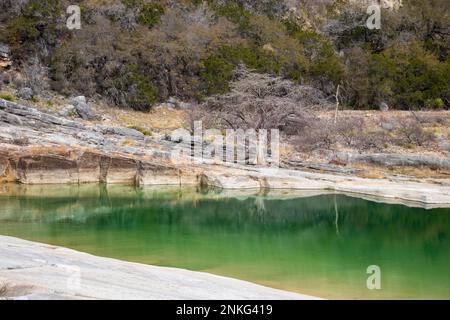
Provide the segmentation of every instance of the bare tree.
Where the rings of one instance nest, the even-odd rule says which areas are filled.
[[[339,95],[340,85],[338,85],[337,88],[335,97],[336,101],[336,105],[335,114],[334,123],[336,124],[337,122],[339,106]]]
[[[322,92],[310,86],[296,84],[291,81],[265,74],[254,73],[242,66],[236,70],[231,87],[231,91],[227,94],[214,96],[208,99],[201,107],[203,111],[203,117],[211,126],[220,127],[227,127],[245,129],[279,129],[289,134],[299,132],[301,128],[305,126],[308,118],[312,116],[311,111],[331,106],[326,101]]]

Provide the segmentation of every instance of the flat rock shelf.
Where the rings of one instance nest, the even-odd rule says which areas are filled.
[[[167,299],[175,300],[182,299],[243,299],[248,300],[283,299],[318,299],[314,297],[278,290],[242,281],[210,274],[179,269],[152,266],[99,257],[59,247],[32,242],[10,237],[0,236],[0,298],[9,299]]]

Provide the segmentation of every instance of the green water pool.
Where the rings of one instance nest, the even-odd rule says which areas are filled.
[[[147,188],[91,186],[47,186],[25,187],[13,186],[0,189],[0,234],[67,247],[97,255],[154,265],[182,268],[232,277],[268,286],[326,298],[341,299],[450,299],[450,209],[425,209],[373,202],[342,195],[293,194],[289,192],[266,194],[206,192],[188,188]],[[372,265],[379,266],[381,271],[381,289],[369,290],[366,283],[368,277],[367,268]]]

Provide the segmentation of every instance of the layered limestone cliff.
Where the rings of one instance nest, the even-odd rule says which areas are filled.
[[[0,182],[16,182],[24,184],[73,184],[94,183],[152,185],[197,185],[197,176],[193,170],[185,170],[155,162],[139,160],[133,157],[128,157],[121,155],[109,155],[102,153],[94,152],[84,149],[72,149],[63,154],[54,154],[59,150],[50,148],[39,151],[31,149],[25,148],[20,150],[6,149],[0,151]]]
[[[406,203],[412,205],[430,207],[450,207],[450,179],[414,179],[406,177],[392,177],[388,179],[369,179],[352,176],[344,172],[334,173],[320,173],[289,169],[231,164],[216,164],[205,161],[201,163],[183,162],[171,162],[171,153],[175,147],[180,148],[183,144],[145,136],[140,132],[129,128],[111,127],[84,121],[77,121],[39,111],[33,108],[0,99],[0,183],[12,182],[24,184],[78,184],[91,183],[124,184],[143,186],[152,185],[190,185],[226,189],[276,190],[280,189],[299,190],[317,190],[339,192],[367,196],[378,197],[386,201]],[[448,166],[448,162],[424,157],[399,157],[374,155],[363,161],[413,165],[420,166],[429,163],[439,166]],[[358,161],[358,157],[353,157],[346,162]],[[183,147],[190,151],[190,146]]]

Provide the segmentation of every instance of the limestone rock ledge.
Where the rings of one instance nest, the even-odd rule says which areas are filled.
[[[23,148],[19,150],[0,150],[0,182],[15,182],[23,184],[72,184],[95,183],[120,184],[155,185],[197,185],[197,176],[193,170],[188,171],[159,163],[155,163],[150,160],[146,161],[120,155],[111,155],[80,149],[66,149],[64,154],[56,154],[57,150],[48,148],[37,151],[33,149]]]
[[[260,191],[267,190],[312,190],[329,191],[356,195],[362,197],[372,197],[385,201],[429,208],[438,207],[450,207],[450,179],[418,179],[406,177],[392,177],[388,179],[374,179],[360,178],[344,173],[319,173],[296,170],[233,165],[217,165],[212,162],[199,164],[184,162],[175,163],[170,160],[174,147],[189,150],[190,145],[186,146],[162,139],[144,136],[141,132],[129,128],[111,127],[86,121],[76,121],[41,111],[31,107],[0,99],[0,183],[13,182],[24,184],[77,184],[90,183],[129,184],[141,186],[154,185],[198,185],[220,189],[252,189]],[[448,159],[440,160],[417,157],[398,157],[391,155],[371,155],[368,159],[373,162],[399,164],[428,165],[448,167]]]
[[[212,187],[220,189],[254,189],[277,190],[289,190],[330,191],[369,199],[374,201],[403,204],[414,207],[423,207],[428,209],[441,207],[450,209],[450,181],[437,183],[422,181],[414,181],[402,179],[371,179],[348,176],[297,171],[296,170],[261,168],[229,168],[225,169],[215,168],[204,169],[199,179],[199,183],[206,187]]]
[[[441,181],[437,183],[430,181],[416,181],[401,179],[372,179],[330,174],[306,172],[294,170],[232,165],[226,166],[209,164],[193,165],[177,165],[164,162],[160,159],[144,159],[125,155],[101,153],[84,149],[68,149],[63,153],[57,153],[52,149],[37,150],[22,148],[14,150],[0,150],[0,182],[17,182],[23,184],[80,184],[91,183],[124,184],[141,186],[162,185],[187,186],[198,186],[217,189],[232,189],[237,190],[252,189],[258,192],[265,190],[316,190],[338,192],[362,197],[370,196],[381,201],[428,208],[450,207],[450,181]]]
[[[127,262],[113,259],[98,257],[68,249],[8,237],[0,236],[0,299],[145,299],[160,300],[164,299],[179,300],[218,299],[229,300],[233,299],[254,300],[261,300],[272,299],[279,300],[318,299],[314,297],[270,288],[239,280],[204,273],[172,268],[160,267]]]

